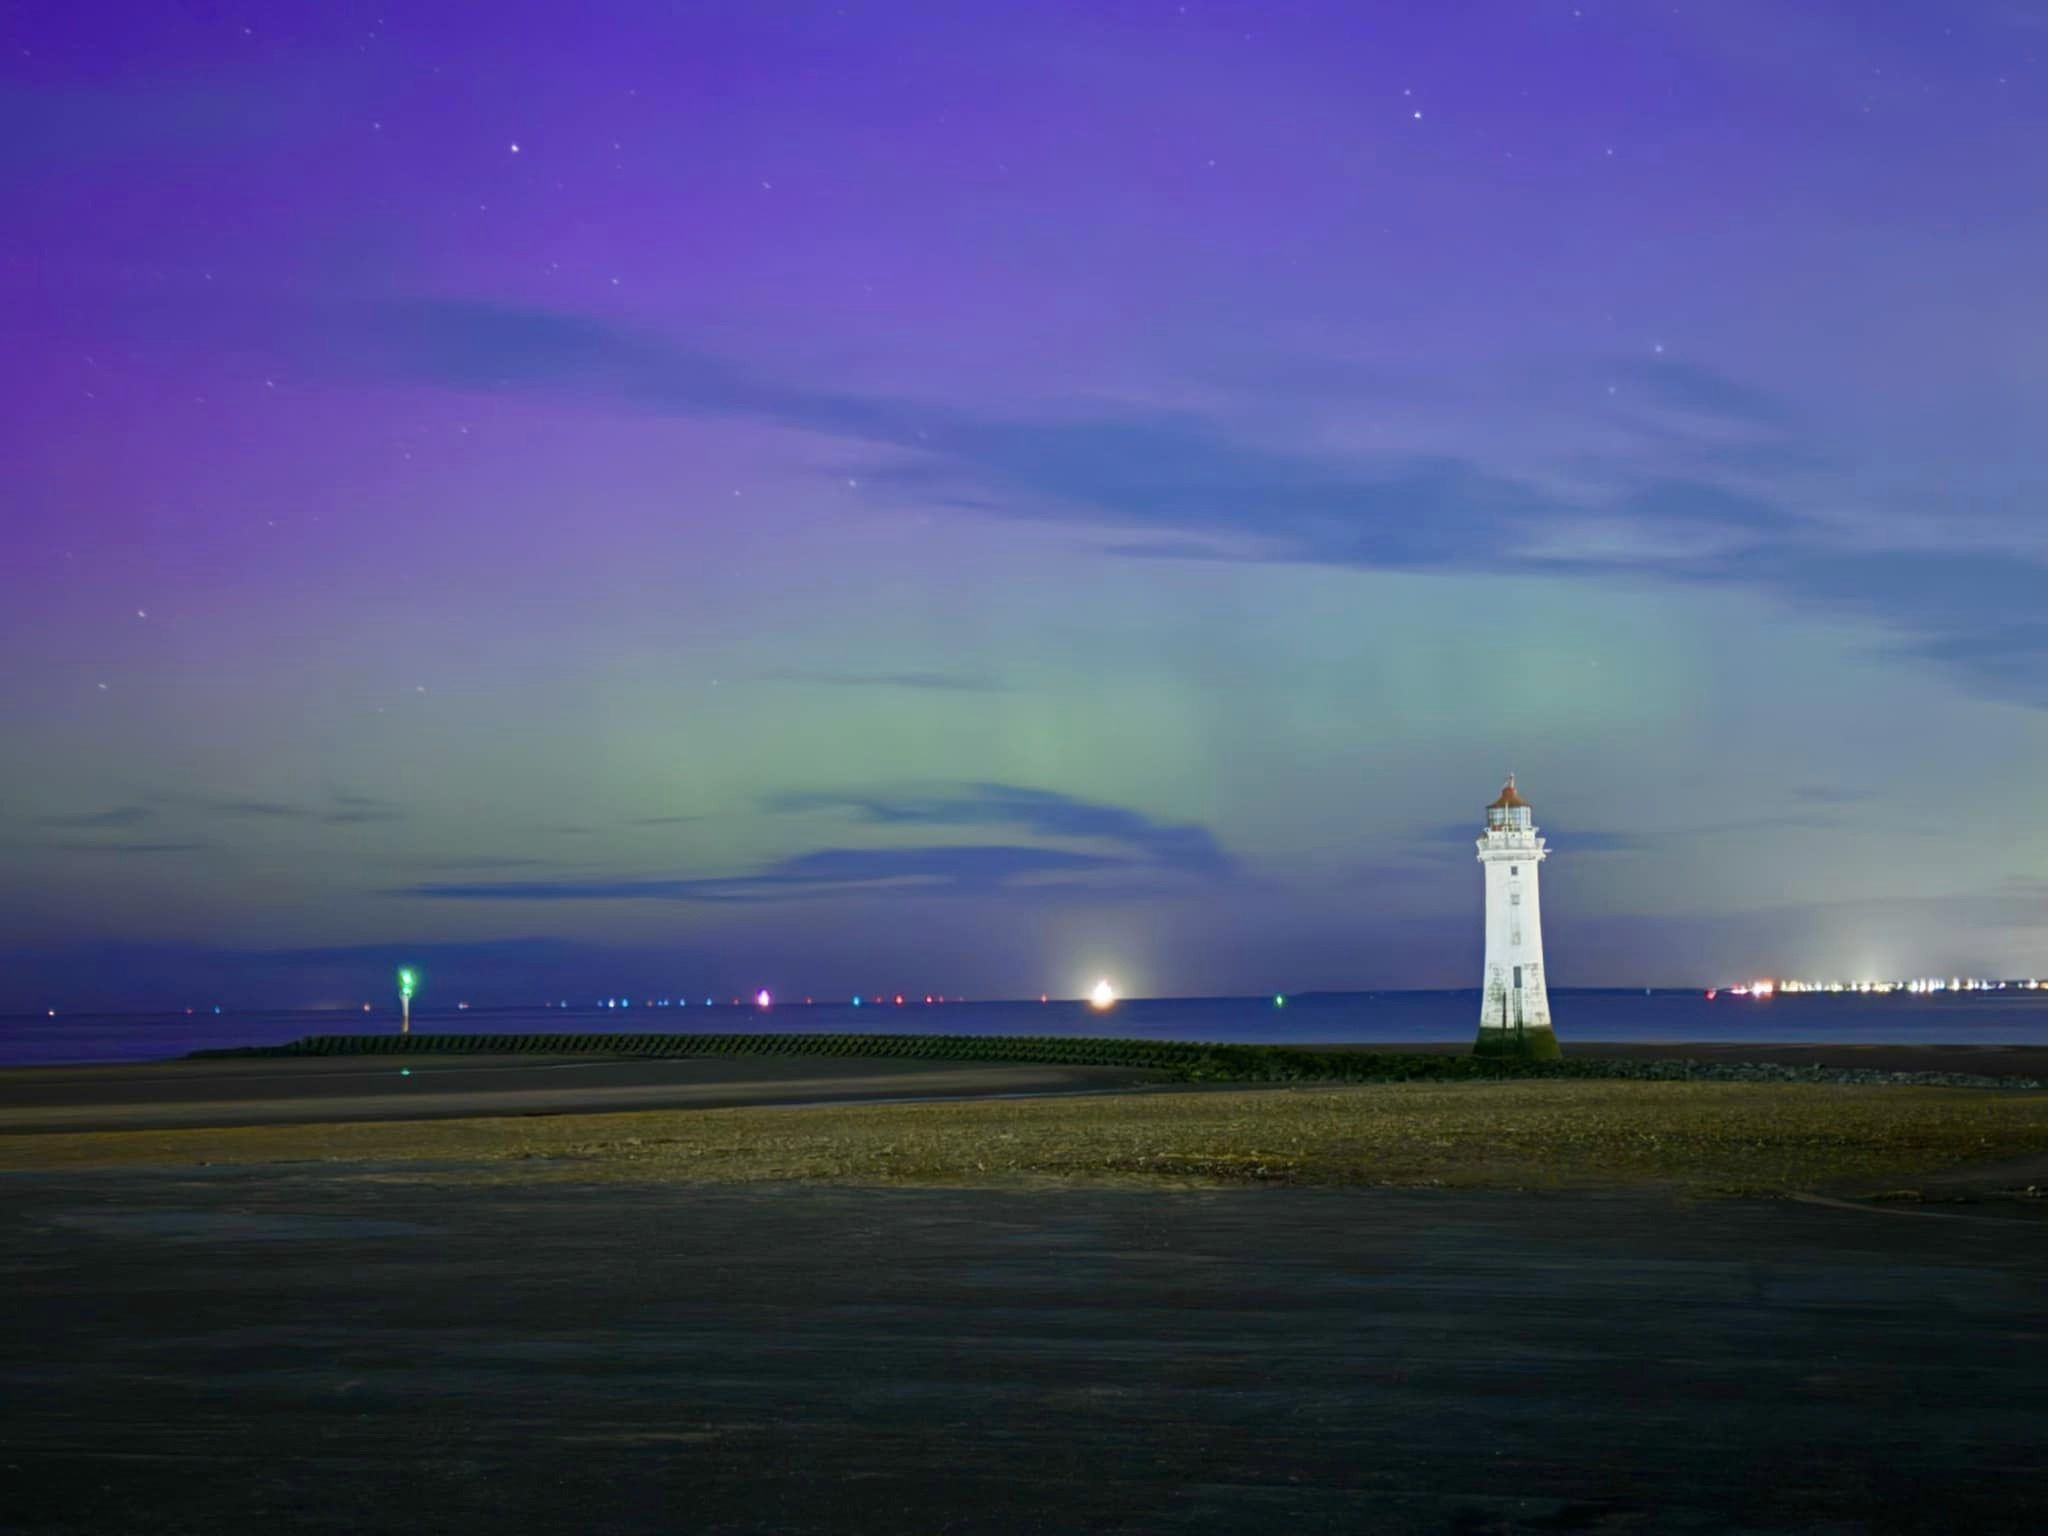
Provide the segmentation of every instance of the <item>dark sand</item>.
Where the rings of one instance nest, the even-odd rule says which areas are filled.
[[[2039,1532],[2048,1508],[2048,1226],[1984,1211],[1895,1213],[1769,1201],[1685,1205],[1655,1196],[1368,1191],[869,1190],[444,1183],[370,1166],[0,1177],[0,1529],[9,1532],[939,1532]]]
[[[826,1057],[421,1057],[265,1058],[0,1069],[0,1133],[336,1122],[694,1107],[730,1107],[1127,1090],[1164,1083],[1163,1075],[1125,1069]],[[2048,1079],[2048,1046],[1566,1043],[1570,1055],[1865,1067],[1885,1071],[1955,1072]],[[1462,1053],[1466,1044],[1409,1043],[1307,1048]]]
[[[1114,1091],[1161,1081],[1160,1075],[1127,1069],[815,1057],[700,1057],[668,1058],[421,1055],[402,1058],[262,1058],[0,1070],[0,1134],[12,1133],[396,1120],[678,1108],[732,1107]]]

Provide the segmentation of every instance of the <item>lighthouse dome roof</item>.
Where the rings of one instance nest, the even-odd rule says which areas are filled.
[[[1489,811],[1516,808],[1527,808],[1528,802],[1521,797],[1516,787],[1514,775],[1510,774],[1498,798],[1487,807]]]

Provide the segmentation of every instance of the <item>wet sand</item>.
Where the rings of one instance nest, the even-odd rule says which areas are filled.
[[[1163,1081],[1160,1075],[1130,1069],[790,1056],[648,1058],[418,1055],[399,1058],[262,1058],[0,1070],[0,1134],[42,1132],[429,1119],[677,1108],[743,1107],[1121,1091]]]
[[[402,1058],[260,1058],[0,1069],[0,1134],[450,1118],[649,1109],[735,1107],[1127,1091],[1163,1086],[1165,1075],[1130,1069],[831,1057],[717,1056],[670,1058],[416,1055]],[[1865,1067],[1881,1071],[1952,1072],[2048,1079],[2048,1046],[1567,1042],[1575,1056]],[[1462,1054],[1469,1046],[1434,1042],[1308,1048]]]
[[[2040,1373],[2048,1225],[1975,1216],[1627,1196],[1345,1190],[921,1190],[449,1184],[371,1165],[0,1177],[0,1528],[10,1532],[962,1532],[2036,1532],[2048,1500],[2048,1385]]]

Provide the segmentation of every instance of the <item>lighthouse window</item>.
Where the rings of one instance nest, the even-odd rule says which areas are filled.
[[[1511,866],[1510,870],[1511,878],[1519,875],[1519,866]]]
[[[1516,906],[1520,906],[1520,894],[1518,890],[1511,893],[1511,905]]]

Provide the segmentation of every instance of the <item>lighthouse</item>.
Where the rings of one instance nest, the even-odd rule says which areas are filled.
[[[1477,855],[1484,872],[1485,949],[1480,1023],[1474,1054],[1551,1060],[1561,1055],[1551,1022],[1543,960],[1538,869],[1548,850],[1532,823],[1532,812],[1510,775],[1500,795],[1486,810],[1485,832],[1477,841]]]

